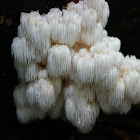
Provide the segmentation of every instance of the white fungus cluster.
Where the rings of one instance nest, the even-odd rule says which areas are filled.
[[[14,38],[11,47],[12,54],[14,58],[14,62],[20,83],[14,90],[14,99],[17,110],[17,117],[21,123],[27,123],[33,120],[40,119],[44,119],[47,115],[53,119],[60,117],[64,114],[66,119],[68,120],[82,132],[85,133],[90,132],[95,124],[96,120],[99,115],[100,109],[104,112],[108,114],[114,113],[125,114],[130,110],[132,104],[140,103],[140,61],[134,56],[128,56],[124,57],[120,50],[120,46],[121,44],[119,39],[115,37],[111,37],[107,36],[107,31],[104,29],[107,23],[109,15],[109,8],[108,3],[103,0],[83,0],[76,4],[72,2],[67,5],[67,9],[60,10],[56,8],[51,9],[48,14],[40,15],[38,11],[29,13],[21,13],[20,24],[18,28],[18,37]]]

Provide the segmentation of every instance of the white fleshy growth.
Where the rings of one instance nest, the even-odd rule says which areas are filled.
[[[54,43],[64,44],[68,46],[68,47],[72,47],[79,39],[81,30],[81,18],[78,14],[73,11],[71,12],[72,11],[63,10],[62,13],[59,9],[55,8],[53,9],[48,13],[47,18],[48,21],[51,26],[51,38]],[[57,11],[57,15],[56,13]],[[63,13],[63,17],[62,15]]]
[[[35,87],[35,83],[32,83],[28,84],[28,85],[26,89],[26,97],[28,102],[31,106],[35,106],[36,104],[35,90],[34,85]]]
[[[66,117],[67,117],[69,121],[71,121],[73,125],[77,127],[84,133],[85,133],[92,130],[93,127],[99,114],[99,108],[98,104],[93,102],[91,103],[86,102],[86,100],[82,99],[84,100],[80,99],[77,103],[75,101],[74,103],[74,98],[72,97],[68,97],[65,104],[67,105],[65,105]]]
[[[51,76],[55,77],[66,76],[68,73],[71,66],[71,60],[70,51],[67,46],[63,45],[54,45],[56,46],[52,46],[52,48],[50,48],[48,55],[48,61],[47,68],[50,75]]]
[[[14,57],[14,59],[20,63],[25,63],[25,64],[30,62],[35,59],[34,50],[34,49],[28,46],[26,42],[26,38],[25,37],[21,38],[16,37],[16,38],[13,39],[13,42],[11,46],[11,50],[12,54]]]
[[[74,11],[80,15],[83,13],[81,12],[85,12],[84,11],[89,9],[88,6],[89,5],[84,4],[84,1],[80,1],[76,4],[73,2],[68,3],[67,8],[68,11]]]
[[[43,69],[39,71],[38,75],[38,79],[42,79],[45,78],[43,79],[48,78],[48,71],[45,69]]]
[[[89,9],[82,12],[82,28],[87,31],[90,32],[94,32],[96,26],[97,18],[97,12],[96,11],[92,9]]]
[[[104,30],[100,23],[97,23],[95,26],[94,32],[91,31],[93,30],[87,31],[89,30],[82,30],[80,40],[80,42],[84,44],[89,46],[94,45],[97,41],[101,41],[102,38],[107,36],[107,32]]]
[[[85,48],[83,49],[82,49],[77,53],[75,53],[75,54],[72,61],[73,61],[73,66],[72,64],[73,72],[74,72],[76,76],[73,77],[76,78],[72,80],[75,80],[78,85],[78,83],[81,84],[79,83],[85,84],[92,83],[94,79],[93,80],[94,76],[94,73],[95,65],[93,57],[92,59],[90,55]]]
[[[113,48],[108,48],[107,43],[106,44],[98,42],[94,45],[95,46],[90,47],[90,49],[88,53],[88,48],[81,48],[78,53],[77,51],[74,55],[72,61],[72,75],[73,75],[71,79],[74,80],[75,80],[76,83],[81,86],[81,84],[90,84],[94,82],[96,85],[100,85],[102,89],[103,88],[108,88],[110,89],[114,87],[119,77],[119,73],[121,66],[122,68],[122,63],[124,58],[122,54],[119,52],[114,51]],[[77,45],[75,48],[78,47]]]
[[[125,98],[122,103],[118,109],[114,110],[115,113],[124,114],[126,114],[130,111],[131,107],[131,101],[129,99]]]
[[[120,80],[116,83],[116,87],[110,92],[109,97],[109,103],[111,106],[116,108],[120,106],[122,103],[124,99],[125,87],[125,85],[122,79]]]
[[[47,22],[46,17],[42,15],[42,16],[37,12],[32,12],[29,14],[25,13],[21,13],[21,17],[20,19],[21,25],[20,29],[21,31],[19,35],[21,37],[26,37],[30,44],[34,46],[37,49],[41,51],[47,51],[50,47],[50,38],[51,30],[50,26]]]
[[[28,85],[20,85],[16,86],[13,92],[14,101],[16,106],[17,107],[21,107],[26,105],[27,104],[26,97],[26,86]]]
[[[54,105],[55,103],[56,97],[54,91],[54,87],[52,82],[48,80],[42,79],[39,80],[33,83],[29,84],[26,90],[26,97],[28,101],[29,104],[31,105],[35,105],[37,106],[42,110],[46,111],[50,109],[50,107]]]
[[[46,17],[42,15],[42,16],[37,12],[32,12],[28,14],[26,13],[21,13],[20,23],[21,21],[21,23],[18,28],[18,37],[21,38],[21,42],[20,40],[18,41],[16,40],[12,43],[15,44],[20,44],[18,43],[25,41],[22,39],[26,38],[26,44],[28,47],[27,49],[26,45],[24,48],[26,49],[20,51],[19,57],[21,57],[21,59],[24,55],[22,57],[21,52],[22,54],[24,53],[28,56],[29,53],[29,57],[36,61],[37,62],[42,62],[42,64],[45,58],[46,60],[47,56],[47,52],[51,45],[50,34],[51,34],[51,30],[50,26],[47,22]]]
[[[27,100],[30,105],[35,106],[35,105],[39,107],[40,107],[40,109],[47,111],[50,107],[54,105],[57,97],[58,97],[59,94],[60,96],[62,85],[62,80],[59,78],[54,78],[51,80],[46,79],[46,80],[41,78],[41,79],[38,80],[40,81],[36,81],[34,82],[29,84],[26,89],[26,96]]]
[[[100,109],[107,114],[117,113],[120,114],[126,114],[131,109],[131,105],[134,104],[140,103],[140,60],[133,56],[128,56],[124,57],[120,51],[121,43],[117,37],[109,37],[105,27],[107,23],[109,14],[109,8],[108,3],[103,0],[83,0],[76,4],[72,2],[68,4],[66,9],[61,10],[57,8],[53,8],[46,14],[40,15],[38,11],[27,13],[21,13],[20,24],[18,27],[18,37],[14,38],[11,47],[11,52],[14,59],[14,65],[18,75],[18,79],[20,83],[14,90],[13,95],[17,111],[17,118],[22,123],[28,123],[31,121],[38,119],[43,119],[47,116],[53,119],[56,119],[63,116],[68,120],[83,133],[87,133],[91,131],[99,115]]]
[[[140,102],[140,63],[139,65],[140,60],[138,58],[137,60],[135,56],[126,56],[124,60],[124,62],[123,66],[121,70],[121,74],[123,74],[123,79],[125,83],[126,87],[125,89],[125,93],[126,95],[133,104],[136,104]]]
[[[41,110],[36,107],[27,106],[25,107],[18,107],[17,110],[17,117],[20,122],[24,124],[26,124],[30,122],[31,121],[39,119],[44,119],[46,115],[46,112],[45,112]]]
[[[52,78],[52,81],[54,88],[55,95],[56,97],[60,95],[62,90],[62,79],[60,78]]]
[[[36,80],[38,77],[39,72],[40,68],[38,64],[37,66],[37,64],[33,62],[31,63],[30,64],[26,66],[25,72],[25,76],[26,82],[28,82]]]
[[[36,103],[39,107],[41,109],[46,111],[52,106],[55,104],[55,99],[56,101],[55,97],[54,88],[52,82],[44,79],[40,79],[37,83],[36,82],[34,86],[35,92],[35,97]]]
[[[33,111],[32,108],[24,107],[20,107],[18,108],[17,109],[17,116],[18,120],[22,123],[28,123],[33,119],[32,114]]]
[[[39,72],[41,69],[41,68],[38,64],[33,61],[28,64],[24,64],[22,63],[20,64],[19,62],[15,61],[15,67],[17,71],[19,79],[22,83],[34,81],[34,80],[38,79],[39,73]]]
[[[105,27],[107,23],[109,15],[109,8],[108,3],[103,0],[84,0],[84,3],[88,5],[89,8],[92,8],[96,10],[98,15],[97,18],[98,16],[98,22],[100,22],[101,23],[103,27]]]
[[[115,51],[120,51],[120,47],[121,43],[119,39],[115,37],[107,37],[109,36],[105,37],[102,39],[102,41],[106,46],[107,48],[112,49]]]
[[[78,88],[73,84],[71,84],[66,87],[65,88],[64,93],[66,102],[65,105],[66,117],[67,117],[69,121],[71,121],[73,125],[77,127],[84,133],[85,133],[92,130],[93,127],[99,114],[99,107],[95,100],[95,89],[90,87]]]
[[[63,105],[64,101],[63,97],[59,96],[57,98],[54,106],[52,106],[48,113],[49,117],[52,119],[57,119],[60,115]]]

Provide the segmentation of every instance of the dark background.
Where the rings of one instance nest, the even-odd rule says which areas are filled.
[[[7,2],[6,0],[4,5],[1,4],[0,13],[0,63],[1,61],[0,70],[0,117],[3,117],[0,120],[0,140],[3,136],[3,140],[7,140],[42,139],[53,139],[55,136],[58,139],[73,140],[77,139],[81,140],[86,139],[86,140],[95,139],[102,139],[106,140],[113,139],[119,140],[118,139],[130,140],[132,139],[136,140],[140,140],[140,104],[133,106],[130,112],[126,115],[106,115],[101,112],[99,117],[97,120],[96,125],[91,133],[85,135],[78,132],[77,129],[67,122],[67,123],[61,120],[57,120],[53,121],[47,118],[43,121],[38,121],[31,123],[28,125],[21,125],[18,121],[16,117],[16,111],[15,106],[13,100],[13,88],[18,84],[16,72],[13,67],[13,60],[11,56],[11,49],[10,49],[13,38],[17,36],[17,28],[20,23],[20,13],[24,11],[25,12],[29,12],[32,10],[38,10],[42,13],[48,13],[49,9],[55,7],[59,7],[60,9],[67,4],[70,0],[32,0],[30,1],[26,0],[22,0],[24,1],[14,2],[15,1]],[[140,5],[138,4],[139,0],[105,0],[109,3],[110,9],[110,15],[108,23],[106,27],[109,36],[113,36],[117,37],[121,39],[121,52],[125,55],[127,54],[136,55],[137,58],[140,58],[140,47],[139,43],[140,39]]]

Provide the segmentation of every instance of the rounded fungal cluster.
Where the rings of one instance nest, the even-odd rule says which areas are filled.
[[[108,114],[114,113],[125,114],[130,110],[132,104],[140,103],[140,61],[134,56],[128,56],[124,57],[120,50],[120,46],[121,44],[119,39],[115,37],[109,37],[106,30],[104,29],[107,23],[109,15],[109,8],[108,3],[103,0],[83,0],[76,4],[72,2],[67,5],[67,9],[60,10],[56,8],[51,9],[47,14],[40,15],[38,11],[27,13],[21,13],[20,24],[18,28],[18,37],[14,38],[11,47],[11,51],[14,58],[14,62],[20,83],[14,90],[13,95],[17,110],[17,114],[18,120],[22,123],[27,123],[33,120],[39,119],[43,119],[47,116],[53,119],[60,117],[67,119],[82,132],[85,133],[90,132],[95,124],[96,120],[99,115],[100,109],[104,112]]]

